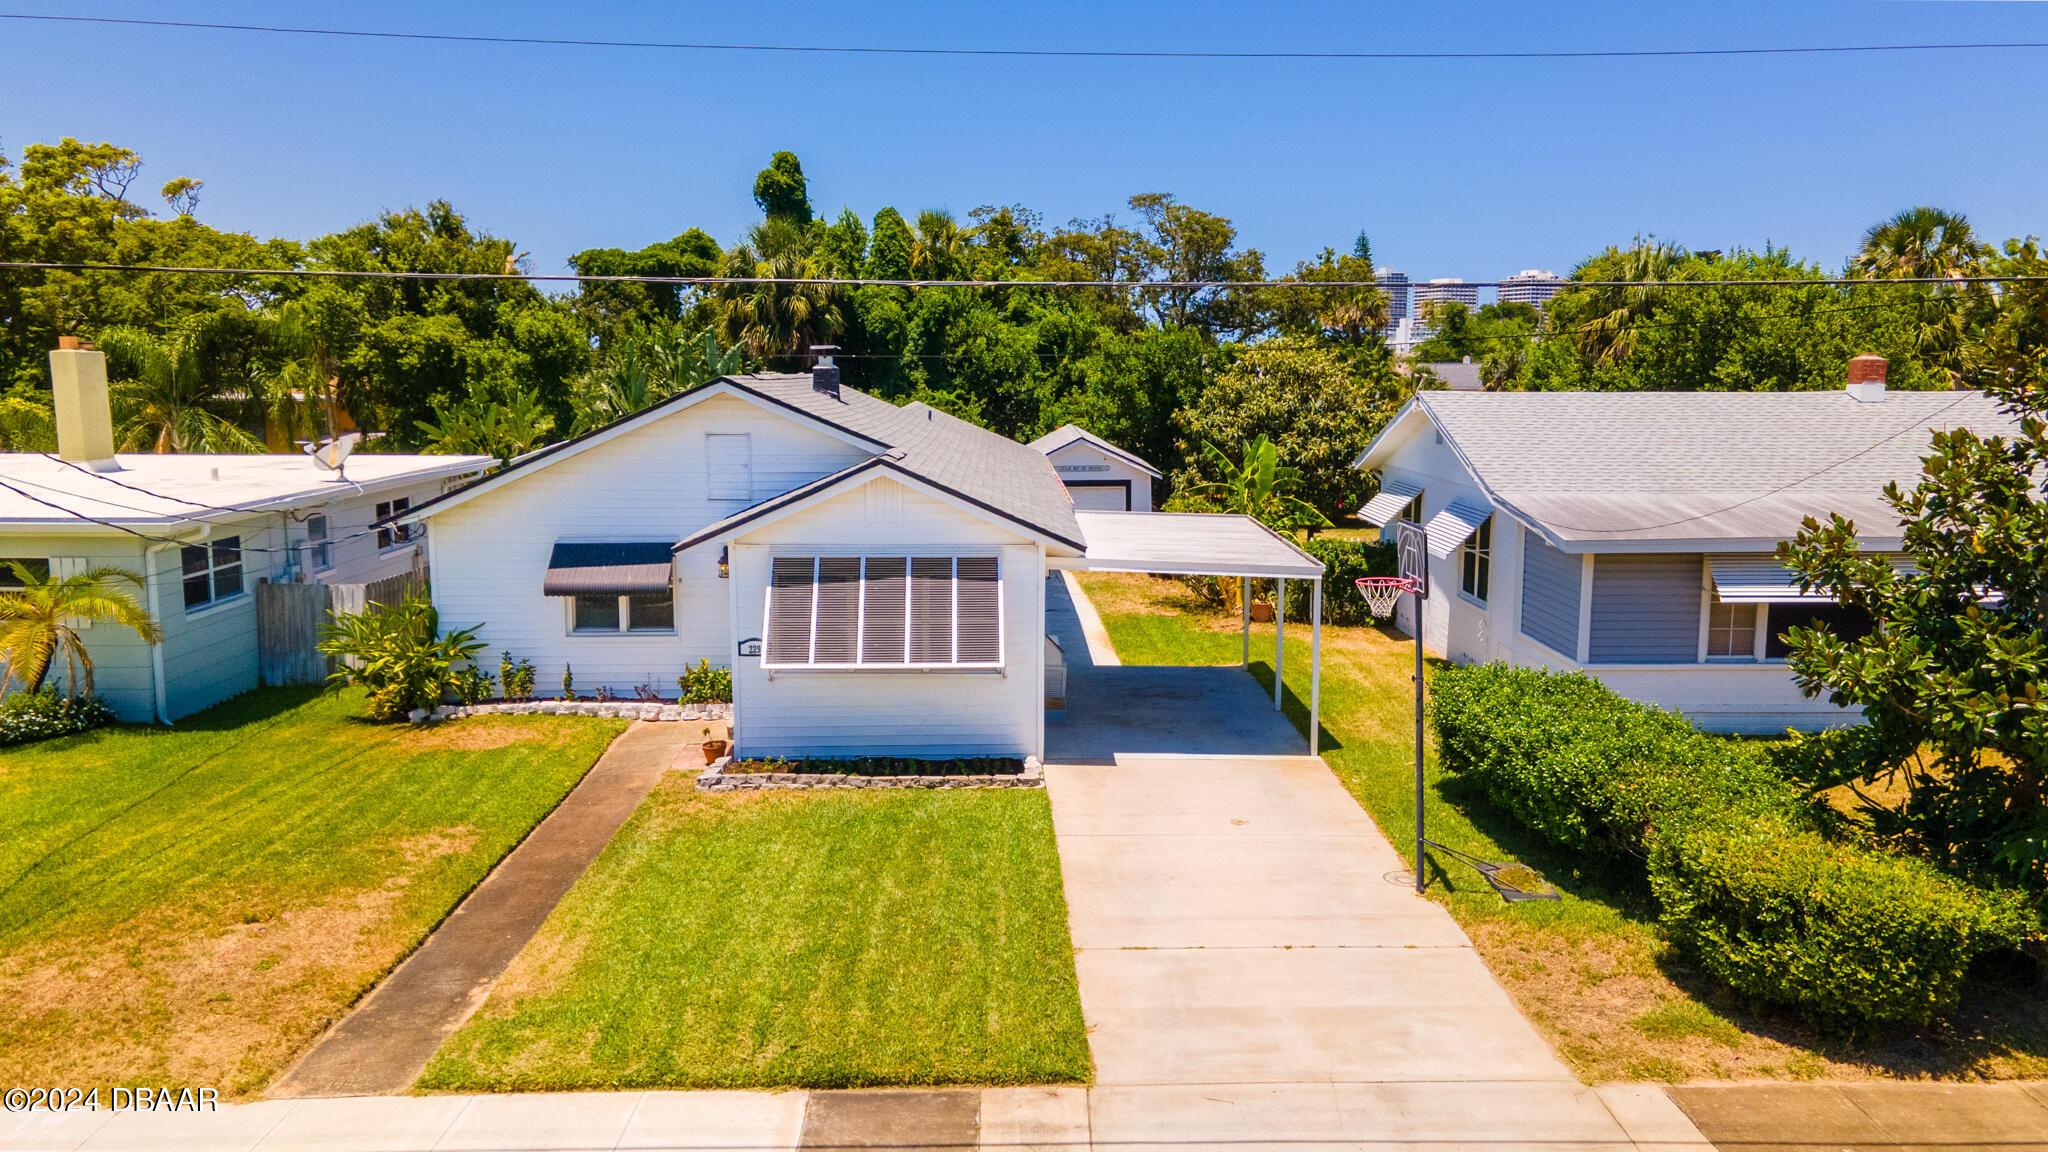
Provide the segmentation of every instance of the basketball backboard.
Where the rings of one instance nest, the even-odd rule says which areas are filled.
[[[1419,598],[1427,598],[1429,590],[1427,535],[1422,525],[1404,520],[1397,522],[1397,539],[1398,575],[1413,582],[1414,594]]]

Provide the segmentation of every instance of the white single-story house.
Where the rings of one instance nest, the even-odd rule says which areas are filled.
[[[505,469],[393,518],[395,524],[428,524],[433,596],[445,627],[476,627],[491,649],[533,661],[548,696],[566,667],[577,693],[674,693],[679,672],[703,659],[733,671],[735,756],[1043,756],[1046,693],[1045,578],[1054,567],[1321,578],[1321,564],[1245,517],[1078,511],[1044,453],[916,402],[902,406],[841,386],[828,349],[819,349],[812,373],[724,376],[600,429],[528,454]]]
[[[1861,548],[1886,554],[1900,550],[1902,527],[1881,493],[1889,481],[1912,487],[1934,431],[1965,426],[1988,436],[2014,427],[1995,400],[1976,391],[1887,392],[1882,358],[1857,357],[1846,390],[1822,392],[1611,393],[1430,391],[1417,393],[1356,462],[1380,475],[1380,491],[1361,512],[1391,540],[1398,519],[1422,523],[1428,532],[1431,584],[1421,627],[1425,646],[1459,663],[1495,661],[1587,671],[1624,696],[1679,710],[1710,730],[1763,734],[1857,722],[1860,716],[1801,693],[1785,664],[1785,629],[1820,619],[1849,632],[1868,623],[1821,594],[1805,595],[1773,554],[1778,542],[1795,536],[1804,518],[1839,513],[1856,523]],[[1412,599],[1403,596],[1396,624],[1413,636]]]
[[[1073,424],[1067,424],[1028,444],[1045,455],[1065,486],[1075,508],[1095,511],[1152,512],[1152,483],[1162,475],[1145,460]]]
[[[174,720],[258,686],[254,585],[264,582],[365,583],[405,572],[423,561],[424,533],[406,527],[374,525],[481,473],[491,461],[476,456],[359,454],[348,459],[343,479],[303,454],[115,454],[103,353],[67,347],[51,352],[59,448],[56,453],[0,453],[0,560],[18,560],[33,571],[63,575],[111,565],[145,577],[136,594],[163,627],[163,643],[151,647],[127,629],[101,625],[87,633],[86,648],[95,665],[96,689],[125,721]],[[0,565],[0,586],[16,583],[11,569]]]

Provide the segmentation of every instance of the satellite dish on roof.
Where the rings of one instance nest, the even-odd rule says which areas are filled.
[[[334,472],[338,481],[345,481],[344,465],[346,461],[359,441],[363,438],[361,433],[351,432],[314,443],[308,442],[303,444],[304,451],[323,469]]]

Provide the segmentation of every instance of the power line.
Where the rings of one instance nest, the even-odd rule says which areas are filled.
[[[179,539],[138,530],[115,521],[94,517],[22,489],[20,484],[52,491],[62,491],[18,477],[0,478],[0,488],[71,517],[154,542],[187,546],[200,546],[206,542]],[[251,545],[240,546],[240,552],[289,556],[304,549],[288,544],[282,548]],[[331,544],[377,535],[380,530],[374,527],[364,530],[331,537],[313,543]],[[108,506],[155,515],[153,511],[98,497],[84,497]],[[243,514],[262,514],[273,510],[289,515],[284,509],[256,510],[215,507],[207,510],[225,513],[239,511]],[[185,518],[210,528],[222,526],[215,522],[202,519],[200,513]],[[136,487],[138,492],[165,500],[180,499]]]
[[[762,43],[588,39],[278,26],[91,16],[0,13],[0,19],[42,22],[386,40],[503,45],[710,52],[891,56],[1106,59],[1400,61],[1583,59],[1829,55],[1951,51],[2023,50],[2048,48],[2048,42],[1974,42],[1766,47],[1588,50],[1468,51],[1258,51],[978,48],[776,44]]]
[[[260,269],[63,262],[0,261],[0,269],[353,279],[504,282],[637,283],[684,287],[781,286],[936,288],[1075,288],[1149,291],[1200,290],[1383,288],[1385,283],[1375,280],[1291,280],[1226,281],[1206,280],[988,280],[789,277],[676,276],[514,273],[285,268]],[[2002,284],[2048,282],[2048,275],[1978,275],[1937,277],[1696,280],[1559,280],[1560,291],[1600,287],[1655,289],[1706,287],[1809,287]],[[1498,288],[1512,285],[1502,281],[1458,281],[1458,288]],[[1411,290],[1427,287],[1410,283]]]

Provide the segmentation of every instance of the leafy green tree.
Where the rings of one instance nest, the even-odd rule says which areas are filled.
[[[1978,273],[1984,260],[1993,255],[1993,248],[1977,239],[1966,216],[1930,206],[1919,206],[1905,210],[1869,228],[1851,265],[1855,270],[1876,279],[1972,276]]]
[[[614,248],[588,249],[570,256],[569,264],[579,276],[709,277],[716,274],[723,252],[712,236],[694,226],[672,239],[631,251]],[[698,293],[694,289],[668,284],[587,281],[579,285],[574,306],[590,329],[604,334],[626,323],[674,323],[682,321]]]
[[[818,257],[821,267],[835,278],[855,279],[861,278],[867,257],[869,234],[860,217],[847,207],[841,213],[836,222],[823,230],[818,247]]]
[[[1245,347],[1220,368],[1179,417],[1189,462],[1175,482],[1182,489],[1221,479],[1206,469],[1212,457],[1195,455],[1194,443],[1246,443],[1264,437],[1276,445],[1281,457],[1300,472],[1300,497],[1327,514],[1353,509],[1364,491],[1365,478],[1352,463],[1407,398],[1407,386],[1382,359],[1349,359],[1335,348],[1284,337]]]
[[[1275,323],[1283,332],[1334,340],[1356,346],[1380,339],[1380,332],[1389,322],[1390,302],[1386,294],[1377,288],[1286,289],[1274,294]],[[1298,263],[1290,279],[1309,284],[1320,282],[1370,282],[1376,279],[1369,239],[1362,231],[1355,240],[1351,252],[1340,256],[1333,248],[1324,248],[1314,262]]]
[[[94,622],[126,627],[152,646],[162,641],[162,628],[120,584],[142,585],[142,578],[121,568],[103,566],[63,577],[33,569],[17,560],[6,562],[18,588],[0,592],[0,689],[11,679],[20,683],[29,694],[40,691],[55,661],[62,659],[69,673],[68,694],[73,697],[94,695],[94,665],[80,632]]]
[[[755,202],[769,219],[787,221],[800,227],[807,226],[813,221],[813,211],[809,200],[807,184],[799,160],[791,151],[778,151],[773,155],[769,166],[756,175],[753,191]]]
[[[1330,522],[1314,505],[1298,496],[1305,483],[1299,470],[1280,463],[1279,448],[1263,434],[1242,446],[1235,461],[1211,442],[1202,444],[1202,456],[1211,471],[1222,479],[1187,486],[1180,494],[1185,503],[1213,505],[1219,511],[1247,515],[1279,531],[1306,530],[1330,526]]]
[[[437,412],[435,421],[419,421],[427,450],[432,453],[489,455],[496,459],[500,467],[508,466],[518,457],[546,443],[554,429],[554,419],[533,395],[522,392],[497,400],[474,396],[458,401]]]
[[[948,211],[927,208],[918,214],[911,247],[911,277],[922,280],[945,280],[966,278],[969,238]]]
[[[902,280],[911,278],[914,237],[900,213],[894,207],[884,207],[874,217],[873,236],[864,267],[865,278],[883,280]]]
[[[1235,249],[1236,231],[1230,220],[1181,204],[1170,194],[1148,193],[1130,197],[1129,205],[1149,229],[1136,254],[1147,264],[1145,278],[1175,282],[1208,281],[1264,281],[1263,255],[1256,249]],[[1271,319],[1258,292],[1215,289],[1173,288],[1144,293],[1158,323],[1165,327],[1194,327],[1217,339],[1245,339],[1270,330]]]
[[[809,346],[834,343],[845,324],[842,293],[834,286],[810,283],[773,282],[722,286],[713,302],[718,334],[724,346],[743,348],[747,356],[788,370],[803,367]],[[734,247],[725,255],[722,274],[734,277],[757,277],[774,282],[824,278],[813,249],[811,233],[786,219],[773,216],[750,232],[748,242]]]
[[[210,333],[205,321],[161,337],[134,328],[118,327],[105,330],[99,338],[107,356],[117,448],[158,453],[207,452],[259,453],[266,449],[262,441],[216,411],[228,403],[219,390],[224,380],[206,372],[202,351]]]
[[[1906,790],[1904,804],[1867,803],[1873,831],[1956,871],[2048,888],[2048,717],[2042,685],[2048,681],[2048,440],[2048,353],[2038,335],[2048,312],[2048,292],[2036,287],[1995,322],[2010,331],[1994,337],[2011,358],[1978,380],[2016,416],[2019,428],[2005,435],[1960,428],[1936,433],[1919,482],[1910,492],[1893,483],[1885,492],[1901,523],[1911,571],[1859,551],[1854,524],[1836,515],[1824,523],[1812,518],[1778,552],[1808,587],[1867,614],[1875,626],[1864,636],[1843,635],[1826,626],[1791,629],[1791,666],[1805,692],[1862,709],[1869,725],[1804,739],[1794,748],[1814,787],[1888,785]]]

